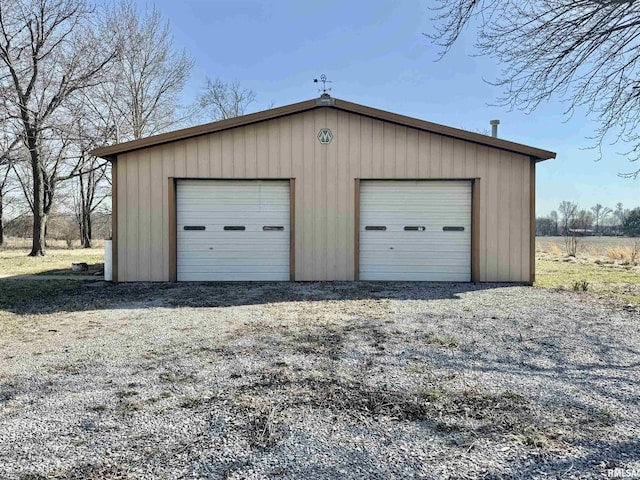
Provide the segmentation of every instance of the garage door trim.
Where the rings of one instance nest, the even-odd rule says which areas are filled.
[[[422,178],[400,179],[362,178],[356,178],[354,184],[355,205],[354,218],[354,280],[359,281],[360,277],[360,206],[361,196],[360,187],[361,181],[391,181],[395,182],[404,181],[408,182],[415,181],[421,181],[425,182],[436,181],[440,182],[447,181],[469,181],[471,184],[471,253],[471,282],[475,283],[479,282],[480,262],[479,242],[480,238],[480,178]]]
[[[289,245],[290,251],[289,255],[290,259],[289,265],[290,269],[290,281],[295,281],[295,178],[203,178],[181,177],[168,177],[168,200],[169,266],[169,282],[177,282],[177,197],[176,193],[178,181],[186,180],[193,181],[202,181],[204,182],[213,180],[218,181],[232,182],[239,181],[289,181],[289,187],[290,197],[289,201],[290,211],[290,240]]]

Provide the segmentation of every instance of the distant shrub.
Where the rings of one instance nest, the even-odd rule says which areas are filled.
[[[579,237],[575,233],[571,234],[567,233],[567,234],[563,236],[565,245],[565,251],[567,255],[571,257],[576,257],[579,249],[580,243]]]

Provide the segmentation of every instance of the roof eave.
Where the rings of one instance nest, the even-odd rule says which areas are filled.
[[[380,119],[401,125],[415,128],[446,136],[505,150],[511,151],[529,156],[537,162],[555,158],[557,153],[502,139],[434,123],[419,119],[389,112],[337,99],[332,107],[354,113],[356,113],[373,118]]]
[[[130,141],[97,148],[89,152],[94,156],[112,161],[119,154],[199,136],[273,119],[309,110],[320,107],[314,99],[294,104],[236,117],[178,130]]]
[[[210,123],[131,141],[98,148],[92,151],[92,155],[113,161],[119,154],[225,130],[299,113],[318,108],[332,108],[368,117],[438,134],[529,156],[536,162],[556,158],[556,153],[549,151],[493,137],[430,122],[361,105],[327,96],[251,114]]]

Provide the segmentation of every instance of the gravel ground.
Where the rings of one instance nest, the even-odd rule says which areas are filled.
[[[553,292],[518,285],[362,283],[313,283],[84,285],[43,302],[30,302],[0,313],[0,479],[122,479],[145,478],[311,479],[394,478],[602,478],[611,469],[640,470],[640,315],[636,310],[614,307],[583,293]]]

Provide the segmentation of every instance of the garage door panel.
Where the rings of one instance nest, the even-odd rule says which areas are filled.
[[[461,275],[458,273],[443,273],[421,272],[417,273],[407,272],[395,272],[391,274],[389,272],[379,273],[371,272],[373,273],[368,274],[366,279],[361,279],[365,281],[422,281],[445,282],[465,282],[469,280],[460,280]]]
[[[460,247],[453,242],[448,242],[448,244],[442,244],[429,246],[429,250],[426,252],[424,243],[418,244],[410,244],[399,246],[397,242],[391,241],[394,247],[393,251],[386,252],[383,257],[402,254],[410,255],[411,254],[420,254],[420,258],[429,258],[432,256],[439,256],[444,253],[450,254],[453,256],[459,255],[464,258],[468,258],[467,254],[460,252]],[[377,242],[368,242],[366,247],[361,249],[361,255],[371,254],[380,256],[380,251],[389,245],[390,241],[376,241]]]
[[[290,234],[289,181],[185,181],[177,182],[177,208],[178,280],[211,281],[289,280]],[[185,226],[204,227],[204,230],[184,230]],[[263,227],[280,227],[283,229],[265,231]],[[243,227],[243,230],[225,230],[225,227]]]
[[[289,231],[276,232],[272,235],[267,235],[260,231],[249,231],[212,232],[188,231],[184,231],[178,234],[178,238],[189,239],[189,243],[183,246],[187,247],[192,244],[196,244],[209,243],[214,240],[219,244],[226,244],[247,243],[255,245],[259,247],[261,242],[265,242],[275,244],[281,244],[289,235]]]
[[[244,260],[244,256],[240,253],[226,255],[225,258],[215,258],[210,255],[202,254],[198,252],[188,252],[183,255],[181,259],[181,267],[206,264],[208,266],[231,265],[238,265]],[[281,260],[277,254],[270,258],[257,258],[251,263],[255,265],[266,265],[277,266],[281,265]],[[264,253],[268,253],[266,249]],[[279,254],[283,252],[275,252]]]
[[[258,265],[252,266],[228,265],[218,267],[217,272],[226,274],[230,273],[235,274],[258,274],[263,275],[274,274],[278,274],[281,280],[288,280],[288,269],[282,268],[277,268],[270,266],[269,271],[266,271]],[[178,269],[178,273],[196,273],[201,274],[210,273],[208,266],[205,266],[201,265],[194,265],[187,268]]]
[[[246,207],[230,207],[224,210],[214,208],[211,206],[193,207],[192,209],[190,206],[188,211],[177,211],[178,214],[182,214],[178,223],[187,223],[196,220],[203,221],[203,215],[208,216],[212,214],[216,214],[215,223],[211,224],[218,225],[225,224],[230,220],[237,220],[237,214],[241,213],[245,222],[251,224],[261,224],[264,220],[266,215],[274,215],[279,221],[288,223],[288,215],[285,219],[281,216],[282,212],[280,208],[265,208],[259,211],[254,211],[250,210]]]
[[[249,239],[230,242],[219,242],[214,238],[209,240],[190,241],[189,244],[182,247],[180,252],[200,251],[211,254],[222,249],[229,252],[236,251],[246,253],[247,248],[250,247],[257,251],[268,251],[289,252],[288,247],[282,246],[283,240],[266,242],[265,240],[257,243]],[[212,247],[213,243],[216,246]]]
[[[276,275],[274,273],[261,271],[257,271],[251,273],[243,272],[239,273],[229,272],[221,272],[220,277],[212,280],[210,272],[202,273],[190,273],[188,281],[201,282],[213,281],[230,282],[255,281],[289,281],[289,272],[283,273]],[[179,271],[177,275],[181,275]]]
[[[374,264],[378,266],[387,265],[391,266],[396,265],[400,262],[407,266],[419,265],[428,266],[448,265],[450,266],[461,265],[468,269],[467,262],[468,258],[463,256],[454,256],[455,252],[443,252],[432,256],[421,255],[419,251],[402,253],[403,254],[382,256],[379,253],[372,251],[362,253],[361,258],[365,264],[372,268]]]
[[[266,212],[271,212],[280,211],[278,207],[272,207],[266,206],[259,209],[250,204],[235,203],[226,205],[200,204],[189,205],[189,211],[177,212],[194,215],[202,212],[206,213],[215,211],[220,214],[228,216],[230,212],[241,212],[251,216],[251,218],[261,219],[260,215]],[[279,202],[284,202],[288,199],[267,199],[263,198],[255,200],[264,202],[268,201]],[[228,199],[230,203],[233,199]]]
[[[463,274],[467,272],[468,268],[466,265],[461,264],[455,265],[418,264],[412,265],[402,265],[400,268],[397,264],[378,264],[374,267],[371,267],[366,270],[370,273],[375,272],[382,273],[386,271],[393,273],[405,271],[418,272],[425,272],[425,274],[432,274],[441,272],[458,273]]]
[[[470,281],[471,262],[471,182],[465,181],[362,181],[360,188],[360,280],[415,280],[438,281]],[[445,227],[463,228],[462,231],[444,231]]]

